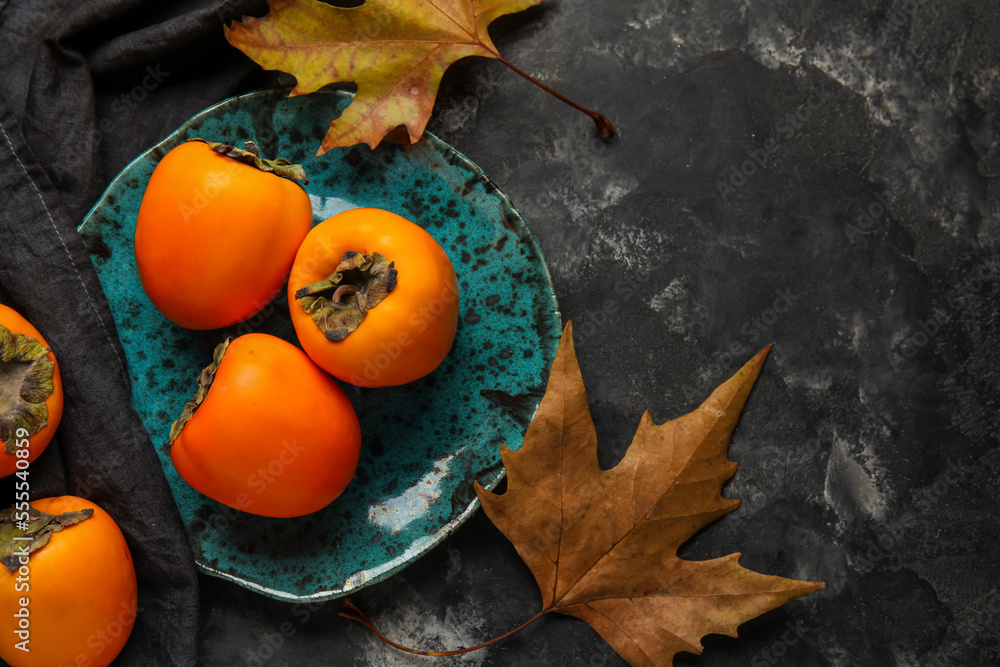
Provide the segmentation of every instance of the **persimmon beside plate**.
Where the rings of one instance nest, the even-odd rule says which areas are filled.
[[[79,226],[108,299],[126,354],[133,387],[133,403],[153,441],[201,569],[277,599],[320,600],[339,597],[394,574],[441,542],[478,508],[473,479],[492,489],[503,476],[498,450],[501,442],[517,450],[540,399],[559,339],[561,320],[546,264],[536,240],[507,197],[468,159],[431,134],[409,148],[387,145],[372,151],[365,146],[335,150],[319,158],[312,157],[326,130],[332,109],[343,109],[351,98],[335,92],[288,98],[284,89],[233,97],[198,114],[164,140],[138,157],[118,176]],[[283,294],[257,317],[228,329],[200,332],[181,329],[162,316],[148,300],[137,277],[132,240],[141,198],[154,166],[171,148],[194,136],[239,145],[253,139],[265,157],[284,157],[304,165],[316,223],[350,207],[373,206],[393,211],[424,226],[449,254],[460,280],[460,321],[454,347],[443,365],[423,380],[396,389],[359,389],[342,383],[357,410],[363,430],[362,454],[357,474],[346,492],[324,511],[296,519],[265,519],[228,508],[192,490],[172,468],[167,441],[170,426],[193,394],[198,373],[211,361],[213,347],[227,336],[261,330],[297,343]],[[269,474],[280,474],[280,459]]]

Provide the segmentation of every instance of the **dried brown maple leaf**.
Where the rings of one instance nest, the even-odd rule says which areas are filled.
[[[453,62],[470,55],[498,59],[512,69],[593,118],[605,139],[614,134],[615,126],[605,118],[566,99],[504,60],[489,37],[488,27],[496,18],[537,5],[543,0],[368,0],[357,8],[338,8],[317,0],[268,0],[271,12],[261,19],[246,17],[224,30],[230,43],[266,69],[284,71],[298,78],[291,95],[308,94],[334,82],[355,82],[358,88],[353,101],[331,125],[317,154],[323,154],[332,148],[365,143],[374,148],[387,135],[413,143],[420,138],[428,122],[443,73]]]
[[[506,493],[499,496],[477,486],[478,496],[488,517],[509,538],[534,575],[542,593],[543,609],[576,616],[591,625],[621,656],[633,665],[670,665],[677,651],[702,652],[701,637],[712,632],[737,637],[737,626],[796,597],[824,588],[824,584],[797,581],[755,573],[738,565],[739,553],[707,561],[686,561],[677,557],[677,549],[700,529],[738,507],[739,501],[722,498],[721,488],[738,466],[727,459],[728,442],[770,347],[766,347],[692,413],[656,426],[647,411],[623,460],[610,470],[600,470],[597,459],[597,439],[573,345],[571,325],[566,325],[546,392],[519,451],[501,449],[508,481]]]
[[[487,516],[511,541],[538,581],[544,609],[528,623],[551,611],[583,619],[632,666],[668,666],[677,652],[702,653],[701,639],[709,633],[737,636],[737,626],[794,598],[822,589],[826,585],[755,573],[738,565],[739,553],[707,561],[689,561],[678,558],[677,549],[703,527],[735,509],[740,501],[722,498],[721,488],[738,466],[727,458],[728,444],[743,406],[771,347],[766,347],[718,389],[695,411],[657,426],[647,411],[624,458],[613,469],[601,470],[597,458],[597,440],[573,343],[571,325],[566,324],[546,390],[520,450],[500,449],[507,476],[507,490],[501,495],[475,487]],[[382,637],[363,613],[348,600],[341,614],[364,623]],[[466,650],[429,654],[449,655]]]

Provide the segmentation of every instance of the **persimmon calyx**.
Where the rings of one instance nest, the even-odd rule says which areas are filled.
[[[216,373],[233,338],[229,337],[215,348],[213,355],[213,360],[199,375],[197,382],[197,387],[194,397],[187,402],[180,417],[172,424],[168,443],[172,444],[179,436],[185,426],[205,399],[214,381]]]
[[[380,253],[364,254],[348,251],[344,255],[336,269],[330,276],[299,289],[294,296],[302,308],[309,314],[328,340],[335,342],[344,339],[359,326],[370,310],[378,305],[397,285],[397,271],[393,263]]]
[[[14,333],[0,324],[0,439],[7,453],[12,454],[17,450],[17,441],[40,431],[48,422],[48,410],[45,402],[54,390],[53,378],[56,364],[48,359],[49,350],[36,339],[26,335]]]
[[[50,514],[29,506],[26,519],[23,511],[15,511],[15,507],[11,506],[0,515],[0,561],[12,573],[25,563],[22,559],[45,546],[53,533],[58,532],[67,527],[81,522],[91,517],[95,511],[89,508],[56,515]]]
[[[242,149],[222,142],[212,142],[199,138],[193,138],[188,140],[205,143],[214,151],[232,159],[242,162],[263,171],[308,184],[309,180],[302,165],[292,163],[285,158],[268,159],[260,158],[259,149],[253,140],[244,142],[246,148]]]

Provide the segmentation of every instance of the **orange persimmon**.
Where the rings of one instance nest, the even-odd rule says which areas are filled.
[[[28,321],[11,308],[0,304],[0,477],[6,477],[18,470],[18,460],[32,462],[43,452],[50,442],[61,419],[64,401],[62,383],[56,358],[43,337]],[[20,469],[24,469],[28,463],[22,463]]]
[[[305,180],[301,167],[282,161],[260,160],[254,152],[193,139],[170,150],[157,165],[144,192],[135,232],[134,249],[140,281],[152,303],[170,320],[188,329],[212,329],[232,325],[259,312],[280,292],[296,251],[312,224],[311,201],[302,186],[277,174]]]
[[[363,208],[345,211],[313,227],[300,247],[289,275],[288,293],[292,322],[304,351],[320,366],[339,379],[361,386],[378,387],[401,385],[423,377],[438,367],[448,354],[456,333],[459,309],[459,290],[454,268],[446,252],[426,230],[403,217],[381,209]]]
[[[138,608],[137,581],[133,562],[125,539],[112,517],[94,503],[73,495],[32,501],[31,508],[56,516],[52,520],[31,518],[27,532],[16,527],[14,521],[28,520],[28,511],[19,504],[4,513],[2,531],[7,535],[31,538],[27,541],[4,540],[4,565],[0,565],[0,657],[13,667],[51,667],[55,665],[85,665],[107,667],[121,651],[133,628]],[[30,550],[30,556],[21,557],[19,549]]]
[[[294,517],[316,512],[329,504],[343,492],[355,473],[360,453],[360,425],[353,407],[342,389],[298,348],[279,338],[264,333],[250,333],[224,343],[217,347],[213,363],[201,374],[197,393],[171,431],[171,459],[177,471],[195,490],[219,502],[249,513],[271,517]]]

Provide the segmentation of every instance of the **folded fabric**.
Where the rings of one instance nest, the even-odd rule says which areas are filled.
[[[4,63],[0,95],[0,302],[16,309],[42,331],[58,357],[65,389],[65,412],[54,442],[29,469],[32,498],[69,494],[87,497],[108,511],[119,524],[130,546],[139,580],[139,611],[133,634],[115,665],[197,665],[198,579],[187,539],[152,443],[130,403],[129,375],[116,329],[91,261],[75,227],[120,168],[199,110],[254,84],[246,79],[257,69],[224,41],[221,28],[224,18],[261,11],[260,2],[190,2],[180,5],[123,0],[82,3],[65,0],[38,0],[30,3],[0,1],[0,62]],[[0,504],[8,506],[14,499],[12,478],[0,481]]]

